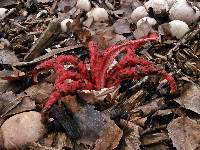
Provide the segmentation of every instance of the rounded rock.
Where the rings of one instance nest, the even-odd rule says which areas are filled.
[[[91,15],[93,16],[94,20],[94,21],[101,22],[108,20],[108,15],[107,11],[103,8],[93,8],[95,9],[91,10]]]
[[[28,112],[26,112],[15,115],[6,120],[1,127],[2,134],[4,143],[4,147],[7,149],[17,149],[22,146],[26,144],[34,142],[44,135],[45,131],[45,126],[41,123],[42,118],[40,113],[32,111]]]
[[[157,22],[154,18],[149,17],[145,17],[141,19],[137,22],[137,27],[138,29],[143,22],[147,22],[150,26],[154,26],[158,23]]]
[[[183,0],[181,2],[180,0],[175,3],[174,4],[169,11],[169,18],[172,20],[180,20],[185,22],[190,25],[191,24],[199,19],[200,13],[199,9],[196,7],[192,8],[187,2]]]
[[[167,2],[165,1],[167,0],[150,0],[144,4],[145,8],[149,11],[150,7],[151,9],[152,7],[154,14],[159,15],[164,14],[169,11],[169,7]]]
[[[147,17],[148,15],[148,13],[145,7],[144,6],[140,6],[138,7],[132,12],[131,16],[132,22],[136,24],[138,20],[139,20],[144,17]]]
[[[8,10],[9,9],[1,8],[0,9],[0,19],[5,17],[5,15]]]
[[[170,27],[170,31],[172,36],[178,38],[176,39],[181,39],[189,30],[189,29],[188,25],[184,22],[179,20],[174,20],[170,22],[169,23]]]
[[[86,11],[90,11],[91,9],[91,4],[89,0],[78,0],[76,6],[81,9]]]
[[[168,5],[170,9],[177,0],[166,0],[168,4]]]

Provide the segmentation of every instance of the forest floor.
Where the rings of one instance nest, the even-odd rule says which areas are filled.
[[[93,20],[87,13],[76,6],[77,0],[0,0],[0,38],[0,149],[41,150],[113,150],[169,150],[195,150],[200,148],[200,47],[200,24],[198,20],[189,25],[190,30],[179,40],[158,30],[158,26],[170,21],[168,16],[158,17],[152,12],[148,13],[155,18],[157,22],[155,27],[146,22],[138,28],[131,20],[131,14],[134,9],[143,5],[144,1],[134,0],[90,0],[91,6],[104,8],[108,15],[105,21]],[[138,39],[144,40],[147,38],[146,43],[142,42],[137,45]],[[151,33],[157,33],[155,38]],[[98,51],[96,43],[99,47]]]

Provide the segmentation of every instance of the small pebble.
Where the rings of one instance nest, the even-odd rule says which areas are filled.
[[[26,144],[34,142],[44,135],[45,131],[45,127],[42,123],[42,118],[40,113],[39,112],[31,111],[30,112],[26,112],[15,115],[6,120],[1,127],[4,143],[4,147],[7,149],[17,149]]]

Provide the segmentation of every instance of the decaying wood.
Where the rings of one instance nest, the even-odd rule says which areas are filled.
[[[80,138],[80,134],[78,128],[77,130],[77,125],[76,123],[70,115],[65,113],[65,114],[60,110],[58,106],[54,105],[51,109],[50,112],[51,110],[51,114],[54,118],[60,125],[71,138],[76,139]]]
[[[44,53],[44,49],[51,44],[60,33],[61,31],[60,22],[61,24],[62,19],[59,18],[57,19],[52,20],[52,21],[48,26],[46,30],[44,32],[40,37],[34,44],[31,48],[29,53],[25,56],[25,60],[28,61],[33,60],[33,59],[38,57],[39,56],[43,53]]]
[[[174,52],[177,52],[180,48],[180,46],[185,44],[190,41],[196,37],[196,35],[200,33],[200,23],[198,23],[195,27],[190,29],[190,30],[183,38],[179,40],[175,47],[170,50],[169,51],[167,55],[170,60],[172,59]]]
[[[53,49],[48,53],[47,53],[44,55],[38,57],[30,61],[24,62],[14,63],[13,66],[16,67],[20,67],[32,65],[37,63],[41,63],[40,62],[50,58],[56,55],[67,52],[71,50],[72,50],[83,47],[83,45],[81,44],[77,44],[77,45],[65,47],[66,48]]]

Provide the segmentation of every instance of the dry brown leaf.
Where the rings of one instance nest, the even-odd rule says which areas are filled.
[[[89,106],[89,105],[83,108],[78,112],[74,114],[75,118],[76,119],[81,132],[82,136],[80,140],[80,143],[82,143],[86,145],[90,145],[92,146],[98,138],[100,131],[104,128],[106,121],[103,117],[99,111],[96,110],[95,111],[93,106]]]
[[[142,144],[143,146],[161,143],[165,141],[168,141],[169,139],[169,138],[166,132],[162,132],[160,133],[148,134],[143,136],[142,139]]]
[[[60,149],[67,148],[72,149],[73,147],[72,141],[70,139],[65,133],[62,133],[58,132],[57,137],[58,141],[57,139],[57,148]]]
[[[26,74],[25,73],[21,71],[16,69],[14,70],[7,70],[3,69],[5,70],[0,71],[0,78],[4,80],[12,81],[22,79],[24,77],[25,77]]]
[[[7,92],[0,95],[0,118],[4,116],[11,110],[17,106],[21,101],[18,99],[17,98],[17,97],[14,93],[10,91],[11,92]]]
[[[113,87],[109,88],[104,88],[99,91],[91,90],[84,90],[78,91],[79,96],[88,103],[90,104],[94,104],[104,101],[104,100],[109,94],[111,97],[112,93],[114,93],[117,89],[117,87]]]
[[[110,120],[110,118],[103,113],[100,112],[96,110],[95,111],[93,106],[86,105],[88,106],[83,107],[80,111],[74,114],[76,121],[77,122],[82,135],[80,140],[78,141],[81,143],[85,145],[87,145],[94,146],[96,143],[95,150],[107,150],[107,149],[111,150],[117,147],[117,145],[118,145],[122,135],[122,131],[121,130],[114,122],[115,121]]]
[[[120,0],[120,6],[122,7],[120,7],[123,12],[124,12],[126,17],[130,17],[131,14],[134,9],[142,5],[142,3],[138,0]]]
[[[138,112],[142,112],[143,116],[146,116],[155,112],[161,108],[165,103],[163,98],[159,98],[154,100],[153,101],[142,106],[136,108],[131,111],[132,114],[134,114]]]
[[[117,147],[122,136],[122,130],[114,123],[115,122],[111,120],[107,117],[106,116],[107,120],[107,124],[106,122],[104,129],[100,132],[100,136],[97,140],[95,144],[95,146],[94,150],[112,150]]]
[[[80,41],[84,43],[86,42],[86,43],[90,41],[91,39],[91,31],[87,28],[85,28],[80,20],[80,16],[77,16],[76,19],[73,20],[73,23],[70,24],[70,28],[71,32],[74,32],[77,36]]]
[[[198,147],[199,147],[200,140],[200,136],[199,131],[200,133],[200,127],[197,123],[197,122],[187,117],[180,117],[176,119],[175,119],[169,124],[167,128],[169,136],[171,139],[174,146],[178,150],[194,150]]]
[[[118,19],[113,25],[115,33],[119,34],[130,33],[131,33],[130,25],[128,21],[124,19]]]
[[[124,133],[124,143],[120,149],[127,150],[140,150],[141,141],[140,140],[140,127],[137,125],[129,121],[128,122],[125,120],[121,120],[120,123],[125,128]]]
[[[173,110],[171,109],[166,109],[164,110],[159,110],[157,111],[152,115],[153,117],[158,116],[164,116],[169,115],[173,113]]]
[[[72,8],[75,6],[76,2],[76,0],[60,0],[57,5],[58,7],[58,9],[56,10],[63,12],[67,12]]]
[[[187,90],[183,92],[182,92],[181,96],[175,99],[173,99],[183,107],[187,109],[191,110],[199,114],[200,114],[200,88],[197,84],[191,83],[190,84],[186,84],[185,87],[186,89],[187,87]]]
[[[0,93],[4,93],[9,87],[9,81],[0,79]]]
[[[24,93],[37,103],[40,104],[42,104],[47,100],[54,88],[52,84],[45,82],[41,83],[40,83],[36,85],[34,85],[25,90]]]
[[[41,144],[46,146],[47,147],[52,147],[54,143],[55,138],[56,140],[57,133],[56,132],[53,132],[49,133],[43,138],[39,141],[40,143]]]
[[[170,150],[170,147],[167,146],[161,143],[162,144],[151,145],[147,147],[144,147],[143,150]]]
[[[110,119],[110,117],[105,114],[94,109],[94,106],[89,105],[82,107],[80,105],[77,100],[75,96],[66,96],[62,101],[64,102],[70,111],[74,113],[74,117],[76,121],[78,124],[81,134],[81,138],[78,142],[85,145],[90,145],[92,148],[95,144],[95,150],[104,150],[110,149],[108,150],[114,149],[118,145],[122,135],[122,131],[121,130],[115,123],[115,122]]]
[[[2,42],[0,42],[0,49],[4,49],[5,47],[4,43]]]
[[[109,24],[96,22],[94,23],[93,23],[91,27],[90,26],[91,32],[92,34],[93,32],[92,39],[98,43],[99,43],[100,49],[102,50],[112,45],[116,44],[125,40],[126,39],[123,35],[115,34],[114,31],[114,27],[112,26],[107,25]]]
[[[47,28],[43,32],[37,40],[33,44],[29,51],[29,53],[27,53],[24,59],[27,61],[29,61],[33,60],[38,57],[42,55],[44,53],[44,49],[48,47],[48,46],[52,44],[52,42],[56,39],[59,34],[60,34],[61,30],[60,24],[62,20],[61,18],[57,18],[50,21],[52,22],[49,23]]]
[[[19,97],[20,100],[21,98],[21,103],[19,104],[13,109],[8,113],[5,115],[7,116],[19,113],[26,111],[34,110],[36,106],[35,103],[35,101],[31,100],[30,97],[20,97],[22,98]]]
[[[73,113],[78,113],[76,112],[80,111],[81,107],[77,100],[76,96],[73,96],[69,95],[64,97],[60,100],[67,106],[67,107],[69,111]]]

